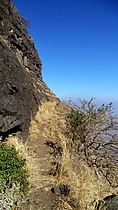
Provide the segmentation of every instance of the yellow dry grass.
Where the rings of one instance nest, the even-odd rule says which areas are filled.
[[[102,176],[96,177],[94,172],[84,161],[80,160],[76,157],[70,155],[67,145],[68,139],[66,139],[64,135],[65,127],[65,113],[71,108],[65,104],[54,101],[55,102],[47,102],[43,103],[36,115],[34,119],[32,119],[31,124],[29,131],[29,139],[34,143],[34,149],[27,146],[27,143],[23,144],[17,139],[14,141],[11,136],[8,142],[12,141],[15,145],[21,155],[26,158],[28,168],[30,172],[30,181],[35,187],[39,186],[47,188],[47,186],[53,185],[57,185],[61,183],[69,185],[71,189],[70,193],[70,197],[65,200],[60,198],[61,205],[60,210],[68,209],[73,209],[69,203],[71,196],[75,199],[76,205],[76,210],[95,210],[95,203],[106,196],[112,193],[116,193],[117,189],[112,189],[104,179]],[[40,144],[41,138],[39,137],[43,137],[50,140],[51,139],[56,141],[60,143],[63,149],[63,152],[61,160],[61,170],[60,175],[52,178],[48,176],[46,177],[42,177],[40,168],[43,167],[40,165],[47,161],[46,165],[52,160],[47,157],[43,157],[40,161],[36,156],[35,149],[36,145]]]
[[[36,149],[37,145],[35,144],[31,145],[30,146],[28,142],[23,143],[23,139],[20,138],[20,139],[16,136],[11,136],[13,135],[9,136],[7,140],[7,144],[11,146],[14,146],[19,155],[25,159],[26,159],[26,165],[28,169],[29,173],[29,177],[30,189],[31,191],[34,190],[38,189],[42,187],[46,187],[46,186],[51,184],[53,182],[54,184],[54,181],[52,177],[47,176],[42,176],[42,167],[43,169],[42,165],[45,164],[46,166],[46,161],[48,165],[49,164],[50,158],[48,157],[43,157],[39,159],[39,155],[38,157],[36,153]],[[45,168],[44,169],[45,171]]]
[[[46,102],[41,105],[41,107],[37,113],[34,119],[32,119],[30,128],[29,133],[30,138],[36,139],[38,138],[38,134],[39,135],[52,139],[51,138],[56,140],[61,138],[59,136],[65,128],[65,124],[64,113],[67,112],[68,106],[55,101],[51,102]]]
[[[29,180],[31,184],[33,179],[34,174],[33,171],[35,171],[37,167],[36,162],[35,148],[29,148],[28,143],[28,142],[23,143],[23,139],[19,138],[16,136],[14,136],[10,135],[7,139],[7,144],[11,146],[13,146],[17,149],[16,150],[20,156],[24,158],[26,161],[26,165],[28,169],[30,177],[29,175]]]
[[[97,177],[94,172],[84,161],[80,160],[79,160],[75,157],[70,156],[66,143],[68,141],[62,135],[61,137],[61,145],[63,146],[62,165],[61,172],[60,176],[58,180],[59,183],[64,183],[70,185],[71,189],[71,195],[76,201],[76,209],[79,210],[86,210],[84,209],[91,210],[95,210],[96,201],[98,201],[102,199],[106,196],[112,194],[117,193],[117,189],[115,189],[111,188],[107,181],[101,176]]]

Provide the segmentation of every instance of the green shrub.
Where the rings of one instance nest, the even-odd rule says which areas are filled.
[[[13,147],[8,146],[4,143],[3,142],[0,146],[0,180],[3,180],[7,182],[8,184],[13,183],[20,183],[20,190],[24,192],[27,192],[29,183],[28,182],[28,172],[25,165],[25,160],[21,157],[18,154],[15,148]]]
[[[92,100],[88,102],[84,100],[85,101],[81,101],[81,105],[74,106],[71,110],[66,116],[66,133],[68,141],[68,148],[70,152],[71,156],[72,155],[76,153],[79,157],[85,160],[89,166],[94,168],[97,174],[98,173],[102,173],[110,184],[114,186],[117,186],[117,169],[118,165],[117,158],[117,153],[118,131],[118,119],[117,117],[113,115],[112,108],[112,103],[105,105],[104,104],[99,107],[95,105],[94,105]]]
[[[78,141],[83,142],[84,142],[85,138],[84,133],[85,135],[85,126],[84,126],[86,119],[86,115],[82,112],[78,111],[80,110],[75,109],[71,109],[71,110],[66,116],[66,122],[68,135],[71,140],[71,146],[78,146],[76,145],[80,142]]]

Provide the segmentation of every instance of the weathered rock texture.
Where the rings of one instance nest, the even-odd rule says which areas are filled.
[[[102,201],[100,201],[97,207],[97,210],[117,210],[118,208],[118,195],[113,195],[105,197]]]
[[[6,0],[0,0],[0,135],[4,137],[10,133],[19,130],[24,130],[28,127],[31,117],[34,116],[42,100],[52,100],[56,98],[47,87],[42,79],[41,68],[41,62],[37,53],[34,46],[32,39],[28,34],[26,28],[24,19],[21,17],[16,9],[10,1]]]

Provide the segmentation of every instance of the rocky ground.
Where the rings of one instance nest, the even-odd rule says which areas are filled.
[[[41,101],[52,100],[56,100],[56,97],[51,92],[43,81],[41,72],[42,66],[40,59],[34,46],[34,43],[31,37],[28,35],[24,19],[20,16],[17,10],[14,5],[7,0],[1,0],[0,3],[0,90],[1,88],[0,95],[0,135],[4,138],[10,133],[20,131],[24,131],[28,128],[31,117],[34,116],[40,105]]]
[[[28,210],[118,210],[118,189],[116,184],[112,187],[102,175],[96,176],[95,172],[87,164],[84,160],[74,154],[71,154],[68,147],[68,139],[65,135],[65,115],[70,108],[70,106],[59,101],[46,85],[42,78],[42,65],[36,50],[32,39],[27,32],[27,20],[20,16],[14,5],[7,0],[0,0],[0,91],[0,140],[2,141],[6,139],[9,144],[14,144],[20,155],[26,159],[27,167],[29,170],[30,191],[23,203],[21,209]]]

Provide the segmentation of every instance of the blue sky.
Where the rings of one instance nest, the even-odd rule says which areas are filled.
[[[13,1],[19,10],[21,15],[27,18],[31,23],[28,30],[30,34],[33,38],[38,52],[43,64],[43,69],[42,71],[44,80],[54,93],[61,98],[77,97],[82,98],[89,98],[94,97],[101,101],[113,101],[117,103],[118,99],[118,4],[117,0],[29,0],[13,0]]]

